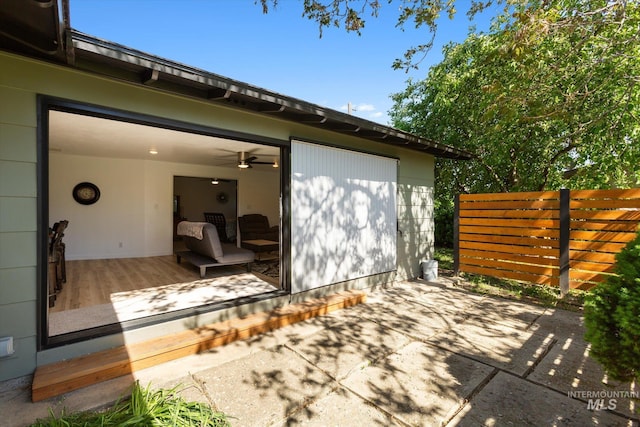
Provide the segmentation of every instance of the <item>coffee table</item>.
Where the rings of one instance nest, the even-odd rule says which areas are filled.
[[[254,240],[243,240],[241,243],[241,247],[252,250],[256,253],[256,260],[260,261],[266,259],[260,254],[267,252],[279,251],[279,242],[275,241],[268,240],[262,239],[256,239]],[[268,258],[273,260],[273,257]]]

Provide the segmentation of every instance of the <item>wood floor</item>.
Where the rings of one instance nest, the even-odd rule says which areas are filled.
[[[54,306],[50,308],[50,312],[56,312],[109,303],[111,293],[136,290],[178,283],[200,280],[198,269],[185,262],[178,264],[174,255],[154,257],[66,261],[67,280],[62,290],[57,296]],[[215,277],[246,272],[245,268],[241,266],[226,266],[207,269],[207,277]],[[255,274],[260,278],[276,285],[277,279]]]

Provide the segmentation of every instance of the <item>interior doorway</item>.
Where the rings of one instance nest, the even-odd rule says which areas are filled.
[[[174,253],[181,240],[176,231],[179,221],[207,221],[205,214],[210,213],[221,214],[224,219],[224,227],[222,239],[227,242],[235,242],[237,238],[237,224],[238,210],[237,201],[238,180],[221,177],[201,177],[175,176],[173,185],[174,199],[174,243]]]

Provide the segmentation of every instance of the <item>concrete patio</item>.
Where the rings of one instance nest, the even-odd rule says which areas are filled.
[[[0,411],[3,425],[22,426],[47,416],[49,408],[59,411],[63,406],[72,411],[103,407],[125,393],[134,379],[160,387],[181,386],[184,398],[205,402],[228,414],[234,426],[278,426],[291,425],[320,426],[433,426],[521,425],[544,426],[621,426],[638,425],[637,403],[628,397],[639,394],[627,384],[610,383],[597,363],[588,357],[581,314],[473,294],[457,288],[444,277],[433,283],[420,280],[370,292],[366,303],[280,329],[276,331],[141,371],[132,376],[119,378],[38,403],[31,403],[28,380],[0,383]]]

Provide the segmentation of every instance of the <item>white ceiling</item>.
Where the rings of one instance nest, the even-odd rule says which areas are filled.
[[[237,153],[243,151],[258,157],[257,161],[271,162],[279,158],[279,148],[220,138],[101,118],[58,111],[49,111],[49,151],[67,154],[102,157],[152,160],[218,166],[236,167],[238,158]],[[154,155],[148,151],[155,149],[158,153]],[[270,168],[267,165],[254,165],[258,167]]]

